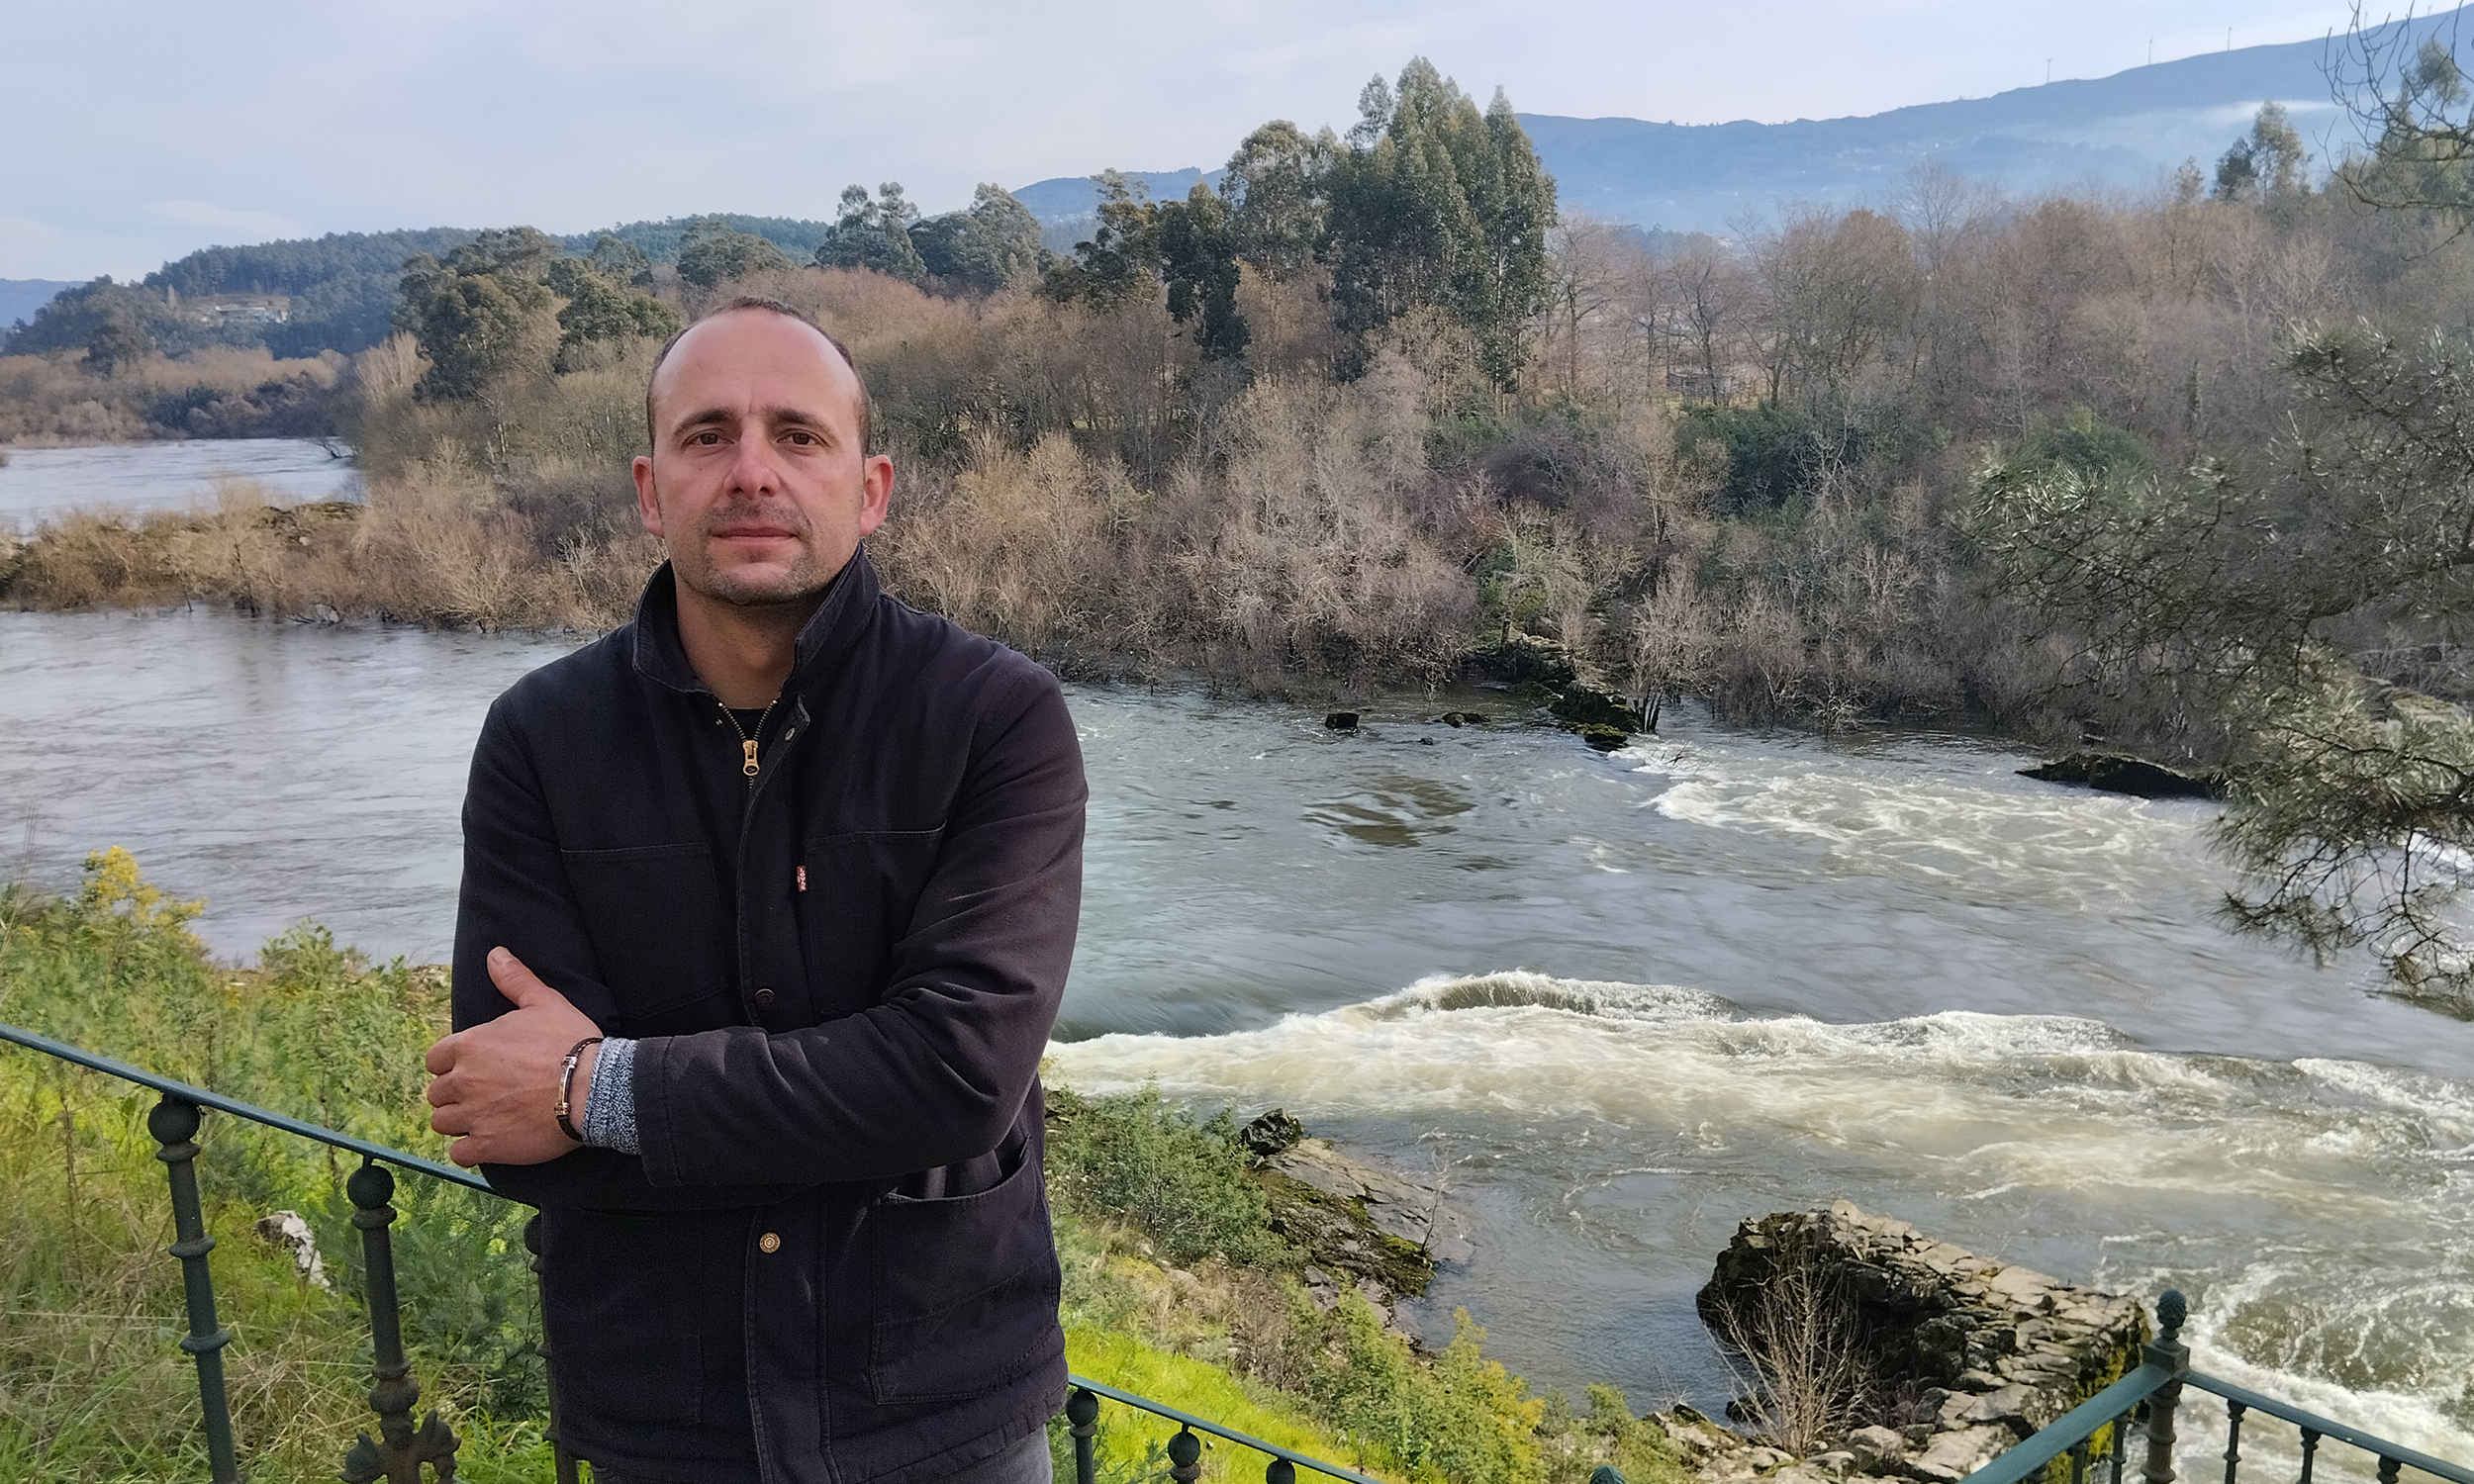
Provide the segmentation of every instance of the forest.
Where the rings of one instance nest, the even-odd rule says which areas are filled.
[[[809,312],[853,348],[902,478],[874,554],[896,592],[1081,676],[1189,677],[1254,691],[1340,696],[1371,687],[1576,677],[1654,714],[1662,697],[1698,696],[1733,720],[1843,727],[1919,722],[2145,753],[2235,793],[2228,839],[2253,887],[2233,910],[2325,952],[2370,945],[2407,991],[2462,1007],[2469,966],[2443,921],[2455,878],[2416,864],[2472,839],[2453,800],[2474,761],[2458,576],[2474,552],[2462,338],[2474,316],[2462,77],[2443,48],[2396,61],[2362,102],[2363,149],[2318,161],[2273,104],[2217,158],[2141,195],[2010,197],[1928,165],[1866,209],[1780,209],[1722,241],[1566,217],[1506,99],[1483,108],[1423,61],[1369,84],[1346,133],[1273,121],[1240,141],[1218,186],[1160,201],[1111,171],[1091,234],[1058,255],[1018,201],[988,185],[965,211],[923,218],[897,184],[848,188],[806,260],[723,218],[587,243],[515,228],[428,243],[400,265],[384,339],[304,362],[201,343],[179,354],[99,288],[18,333],[0,367],[7,434],[235,424],[292,384],[294,415],[349,436],[371,488],[364,508],[268,513],[240,491],[215,510],[140,522],[62,521],[0,566],[9,602],[48,605],[210,598],[276,614],[320,605],[406,621],[601,628],[622,619],[658,548],[635,527],[625,462],[640,447],[643,374],[659,341],[722,295],[769,294]],[[182,408],[168,390],[178,365],[227,364],[231,388]]]

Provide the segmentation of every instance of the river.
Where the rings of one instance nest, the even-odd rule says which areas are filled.
[[[2104,796],[2017,778],[2023,758],[1964,736],[1751,734],[1670,708],[1662,735],[1605,757],[1530,720],[1502,694],[1369,700],[1359,733],[1326,732],[1319,712],[1163,690],[1070,687],[1093,783],[1086,920],[1053,1058],[1059,1078],[1090,1091],[1142,1085],[1250,1114],[1280,1104],[1346,1144],[1445,1177],[1478,1244],[1412,1314],[1433,1335],[1464,1305],[1489,1331],[1488,1351],[1546,1385],[1612,1379],[1637,1403],[1724,1400],[1726,1384],[1690,1302],[1738,1220],[1845,1197],[1975,1250],[2148,1298],[2169,1284],[2191,1294],[2198,1365],[2447,1458],[2474,1453],[2474,1028],[2371,994],[2359,965],[2322,971],[2221,929],[2211,911],[2228,881],[2204,845],[2209,806]],[[65,885],[85,850],[127,844],[162,885],[210,900],[202,931],[236,956],[306,915],[377,954],[441,958],[451,933],[462,767],[488,699],[576,640],[292,624],[184,608],[164,613],[0,614],[0,782],[12,873]],[[1488,725],[1445,726],[1446,706],[1491,713]]]
[[[299,438],[256,438],[71,447],[0,449],[0,527],[22,533],[71,510],[110,510],[130,514],[212,502],[218,482],[246,482],[259,499],[269,494],[282,503],[359,498],[360,480],[338,445]]]

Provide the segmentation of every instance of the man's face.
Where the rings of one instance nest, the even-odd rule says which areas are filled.
[[[889,459],[864,454],[860,437],[860,385],[835,348],[809,325],[772,312],[741,309],[699,323],[671,349],[652,386],[654,443],[650,456],[633,460],[643,526],[665,542],[679,581],[695,594],[735,606],[795,603],[826,586],[885,517],[895,472]]]

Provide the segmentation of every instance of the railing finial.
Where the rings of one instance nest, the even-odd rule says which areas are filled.
[[[1095,1484],[1095,1437],[1099,1400],[1095,1393],[1077,1385],[1069,1396],[1066,1411],[1074,1443],[1076,1467],[1076,1484]]]
[[[400,1341],[400,1305],[388,1228],[397,1215],[390,1202],[395,1186],[393,1174],[372,1159],[346,1179],[346,1192],[355,1209],[349,1221],[362,1232],[367,1296],[374,1343],[375,1380],[367,1400],[379,1417],[379,1439],[362,1433],[346,1456],[341,1476],[346,1484],[421,1484],[421,1464],[429,1462],[439,1484],[450,1484],[454,1477],[458,1438],[432,1409],[416,1429],[411,1414],[421,1394]]]
[[[1171,1478],[1179,1484],[1194,1484],[1200,1475],[1199,1455],[1201,1450],[1201,1440],[1188,1428],[1182,1427],[1168,1443],[1167,1452],[1172,1464]]]
[[[201,1109],[192,1101],[167,1093],[147,1115],[147,1129],[160,1146],[156,1158],[166,1165],[175,1220],[175,1240],[167,1251],[181,1262],[190,1332],[178,1345],[195,1358],[212,1476],[216,1484],[237,1484],[238,1474],[221,1351],[233,1337],[218,1321],[207,1255],[217,1244],[205,1233],[195,1168],[199,1147],[193,1142],[201,1124]]]
[[[2187,1319],[2188,1309],[2186,1297],[2177,1289],[2167,1289],[2158,1299],[2156,1312],[2160,1330],[2159,1343],[2168,1345],[2178,1344],[2180,1331]]]

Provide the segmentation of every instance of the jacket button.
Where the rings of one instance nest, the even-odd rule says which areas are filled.
[[[761,1007],[770,1006],[773,1002],[775,997],[774,992],[770,987],[759,987],[754,991],[753,998],[756,1004]]]
[[[769,1254],[776,1252],[781,1246],[781,1239],[776,1233],[766,1232],[759,1237],[757,1245],[762,1252]]]

